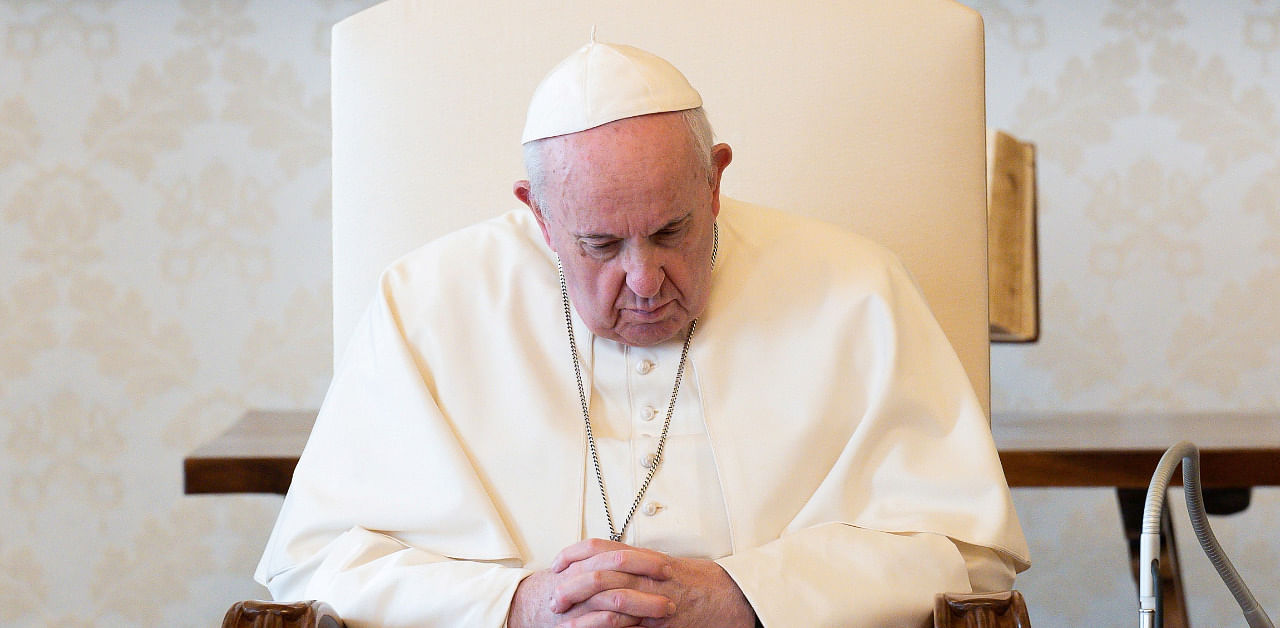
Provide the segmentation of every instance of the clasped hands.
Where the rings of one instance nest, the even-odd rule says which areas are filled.
[[[600,539],[588,539],[569,546],[559,553],[549,568],[533,573],[521,582],[513,598],[508,623],[509,628],[586,628],[640,626],[648,628],[678,628],[690,626],[752,628],[756,617],[739,588],[724,570],[714,561],[675,557],[656,551]]]

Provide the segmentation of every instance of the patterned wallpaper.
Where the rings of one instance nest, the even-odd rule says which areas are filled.
[[[263,594],[249,578],[279,504],[278,497],[181,497],[180,457],[250,407],[315,407],[329,376],[328,27],[374,0],[170,0],[0,0],[0,626],[213,626],[230,601]],[[1280,9],[1274,0],[974,0],[987,21],[990,122],[1038,144],[1043,328],[1040,344],[993,349],[993,405],[997,409],[1280,409],[1280,300],[1271,298],[1280,279]],[[1106,491],[1017,491],[1037,566],[1021,580],[1037,626],[1130,626],[1135,606],[1112,496]],[[1280,593],[1271,563],[1280,557],[1279,527],[1280,495],[1260,490],[1249,512],[1215,521],[1220,538],[1271,613],[1280,615]],[[1194,619],[1201,625],[1239,626],[1229,598],[1192,546],[1184,525],[1182,540]]]
[[[1277,408],[1280,402],[1280,305],[1269,290],[1280,282],[1280,11],[1275,0],[1237,0],[1211,3],[1170,0],[1128,0],[1069,2],[997,0],[974,2],[988,20],[989,120],[1038,144],[1045,332],[1043,342],[1031,348],[994,351],[1001,386],[993,399],[998,408]]]
[[[1133,411],[1280,410],[1280,135],[1280,4],[1273,0],[971,0],[987,21],[989,123],[1037,144],[1042,314],[1041,341],[1036,345],[992,347],[993,410],[1129,410]],[[1034,568],[1018,582],[1030,601],[1034,626],[1127,626],[1135,622],[1136,594],[1129,578],[1114,496],[1109,490],[1019,490],[1014,493],[1033,553]],[[1280,617],[1280,582],[1273,564],[1280,556],[1280,492],[1263,488],[1245,513],[1212,520],[1219,538],[1265,608]],[[1201,626],[1245,626],[1237,607],[1194,542],[1178,490],[1172,498],[1192,622]]]
[[[181,456],[225,427],[245,408],[318,406],[330,373],[328,29],[333,22],[373,2],[143,0],[39,1],[0,1],[0,418],[0,626],[214,626],[232,600],[263,595],[250,576],[280,502],[276,497],[181,497]]]

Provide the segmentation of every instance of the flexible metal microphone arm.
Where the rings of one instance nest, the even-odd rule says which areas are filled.
[[[1199,474],[1199,451],[1192,443],[1182,441],[1169,448],[1162,457],[1153,476],[1147,493],[1142,522],[1140,540],[1139,599],[1140,628],[1152,628],[1158,626],[1157,622],[1160,525],[1168,485],[1180,461],[1183,465],[1184,494],[1193,529],[1203,550],[1238,603],[1250,628],[1274,628],[1273,623],[1251,593],[1221,548],[1210,527],[1204,507]]]

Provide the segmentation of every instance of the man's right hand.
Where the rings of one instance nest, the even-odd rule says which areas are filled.
[[[662,619],[675,611],[674,601],[654,592],[657,582],[671,578],[672,566],[665,555],[623,546],[612,551],[592,551],[590,558],[536,572],[524,579],[518,586],[512,602],[508,623],[508,628],[583,628],[636,626],[646,619]],[[609,543],[598,539],[580,542],[587,545]]]

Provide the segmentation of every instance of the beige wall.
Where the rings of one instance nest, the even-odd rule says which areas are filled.
[[[370,2],[103,1],[88,2],[3,2],[0,12],[0,626],[214,625],[232,599],[262,595],[249,577],[280,501],[278,497],[181,497],[181,455],[219,431],[245,407],[318,406],[330,371],[328,165],[328,26]]]
[[[987,26],[989,122],[1038,144],[1043,334],[1037,345],[993,347],[993,410],[1280,410],[1280,139],[1280,5],[1273,0],[973,0]],[[1128,579],[1113,495],[1103,490],[1025,491],[1015,493],[1036,566],[1018,585],[1029,594],[1035,626],[1131,626],[1137,600]],[[1213,520],[1224,546],[1273,618],[1280,613],[1280,579],[1273,564],[1280,555],[1280,493],[1269,489],[1255,492],[1255,505],[1243,514]],[[1193,623],[1202,626],[1245,626],[1184,524],[1180,529]]]
[[[231,600],[261,594],[248,578],[280,501],[271,497],[181,497],[181,454],[229,423],[245,407],[311,407],[319,404],[329,372],[328,105],[327,26],[371,2],[101,1],[0,2],[0,625],[212,625]],[[997,409],[1280,409],[1280,312],[1270,296],[1280,282],[1280,13],[1274,0],[1195,2],[1191,0],[988,0],[971,2],[988,19],[989,120],[1039,145],[1044,328],[1039,345],[993,349],[993,406]],[[1112,498],[1104,491],[1017,491],[1037,566],[1022,579],[1037,626],[1130,626],[1134,607]],[[1215,523],[1224,543],[1268,609],[1280,614],[1280,588],[1271,564],[1280,554],[1280,498],[1265,491],[1246,514]],[[1192,609],[1201,625],[1237,625],[1229,598],[1188,545]]]

